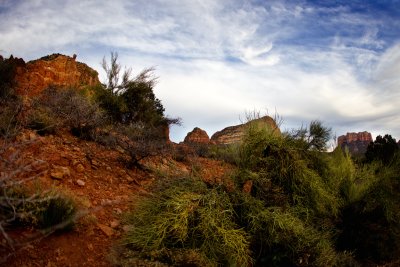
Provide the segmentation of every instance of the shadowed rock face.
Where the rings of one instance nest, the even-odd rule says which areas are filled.
[[[231,126],[219,131],[212,135],[211,140],[213,142],[217,144],[231,144],[240,142],[243,137],[245,133],[246,126],[251,123],[262,123],[264,124],[272,130],[279,134],[281,133],[280,130],[275,122],[272,118],[268,116],[267,116],[262,117],[262,118],[245,123],[247,124],[242,124],[235,126]]]
[[[208,134],[203,130],[197,127],[195,127],[192,131],[188,133],[184,140],[184,143],[189,144],[197,143],[204,144],[209,144],[210,142],[210,140]]]
[[[85,64],[76,61],[76,54],[72,57],[59,54],[54,54],[35,60],[25,63],[22,59],[19,63],[16,69],[16,73],[15,80],[17,84],[17,92],[22,95],[33,96],[38,94],[51,85],[60,86],[75,86],[79,87],[86,86],[91,86],[99,84],[98,73]]]
[[[363,154],[365,153],[370,142],[373,142],[372,136],[370,132],[364,131],[365,132],[353,133],[348,133],[344,135],[338,137],[338,146],[340,146],[343,150],[347,147],[351,155],[358,155]]]

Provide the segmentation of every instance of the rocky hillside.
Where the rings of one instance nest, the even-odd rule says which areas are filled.
[[[17,64],[15,80],[17,84],[17,91],[19,94],[33,96],[38,94],[50,85],[63,86],[74,86],[79,87],[88,86],[92,86],[100,83],[98,77],[98,72],[83,63],[76,61],[76,54],[71,57],[60,54],[54,54],[47,56],[25,63],[23,59],[16,58],[15,60]]]
[[[369,144],[369,143],[373,142],[372,136],[370,132],[364,131],[365,132],[360,132],[356,133],[352,132],[338,137],[338,146],[340,146],[343,150],[347,147],[351,155],[358,155],[363,154],[365,153]]]
[[[211,140],[217,144],[230,144],[239,142],[243,137],[245,133],[245,130],[249,123],[260,123],[264,125],[274,131],[278,134],[280,134],[280,130],[276,123],[272,118],[268,116],[264,116],[264,117],[242,124],[225,128],[222,130],[217,132],[212,135]]]

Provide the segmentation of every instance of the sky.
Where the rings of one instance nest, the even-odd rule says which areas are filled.
[[[100,80],[104,81],[105,76],[100,63],[104,56],[109,59],[110,52],[117,52],[121,65],[132,68],[135,74],[148,67],[155,67],[155,74],[159,77],[154,92],[162,102],[169,117],[181,117],[184,125],[171,128],[171,139],[176,142],[182,141],[188,132],[197,127],[204,129],[209,135],[228,126],[240,124],[244,120],[246,112],[257,111],[282,118],[281,131],[308,125],[313,120],[319,120],[332,129],[336,136],[349,132],[370,131],[374,137],[388,133],[398,140],[400,135],[400,0],[383,0],[371,1],[351,0],[321,1],[203,0],[0,0],[0,54],[7,57],[11,54],[29,61],[52,53],[77,54],[77,60],[85,63],[99,72]]]

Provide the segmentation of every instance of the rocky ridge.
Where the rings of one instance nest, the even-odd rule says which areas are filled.
[[[97,72],[85,64],[80,62],[76,61],[76,54],[71,57],[60,54],[53,54],[26,63],[21,59],[15,58],[16,66],[16,70],[15,81],[17,85],[17,92],[22,95],[35,96],[51,85],[60,86],[75,86],[79,88],[86,86],[93,86],[100,83]]]
[[[350,153],[350,154],[355,155],[363,154],[365,153],[370,142],[373,142],[372,136],[370,132],[364,131],[365,132],[360,132],[356,133],[352,132],[345,135],[339,136],[337,140],[338,142],[338,146],[340,146],[343,150],[347,147]]]
[[[222,130],[217,132],[212,135],[211,140],[211,141],[216,143],[217,144],[224,144],[224,145],[236,143],[240,142],[240,141],[243,137],[244,136],[246,127],[251,123],[258,123],[263,124],[267,127],[271,129],[273,131],[278,134],[280,134],[280,130],[276,123],[272,118],[268,116],[264,116],[264,117],[254,120],[247,122],[247,123],[234,126],[227,127]]]

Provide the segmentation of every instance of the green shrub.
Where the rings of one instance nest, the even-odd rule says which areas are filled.
[[[216,189],[208,189],[205,183],[197,180],[187,179],[178,179],[166,185],[159,185],[153,196],[140,200],[135,209],[129,217],[133,227],[127,236],[125,242],[134,248],[143,251],[148,258],[153,252],[165,249],[178,249],[184,251],[195,249],[207,257],[209,261],[225,265],[238,266],[248,266],[252,261],[249,248],[249,235],[235,224],[235,215],[228,196],[226,192]]]
[[[349,194],[348,201],[341,211],[341,220],[338,225],[339,231],[338,242],[338,247],[343,250],[354,250],[354,255],[360,260],[368,259],[377,263],[381,263],[397,259],[400,252],[400,224],[398,223],[400,219],[400,187],[398,158],[395,154],[391,165],[383,165],[382,162],[374,162],[361,166],[357,172],[353,191]]]
[[[210,145],[208,153],[208,157],[223,161],[233,165],[238,165],[240,160],[239,157],[239,145],[237,144],[231,144],[229,145]]]
[[[56,132],[56,130],[64,128],[69,130],[75,135],[84,139],[95,139],[96,129],[104,124],[105,118],[103,113],[100,109],[99,106],[88,97],[80,93],[79,89],[75,88],[69,88],[49,87],[40,94],[33,102],[33,111],[30,113],[28,121],[28,126],[43,134]]]
[[[31,129],[36,130],[38,134],[42,135],[55,134],[57,129],[60,128],[61,123],[60,118],[55,117],[52,113],[48,108],[41,107],[37,107],[32,111],[30,113],[28,119],[27,126]]]
[[[15,186],[4,188],[2,191],[0,217],[1,222],[7,221],[10,225],[20,224],[32,226],[47,230],[51,230],[52,226],[57,228],[53,230],[67,229],[65,230],[70,230],[74,223],[74,217],[77,211],[76,203],[72,199],[72,198],[55,190],[47,191],[39,191],[35,192],[29,191],[21,186],[15,185]]]
[[[13,100],[3,101],[0,100],[0,136],[4,138],[10,138],[16,136],[20,132],[21,128],[21,124],[19,120],[19,116],[22,110],[22,104],[18,98]]]
[[[377,136],[375,141],[370,143],[367,148],[367,150],[365,154],[366,160],[367,162],[371,162],[375,160],[377,160],[381,161],[385,164],[389,164],[393,158],[395,154],[399,149],[398,144],[397,144],[395,139],[393,139],[391,135],[387,134],[383,137],[379,135]]]
[[[252,236],[251,243],[252,255],[255,255],[256,266],[333,266],[337,259],[337,255],[327,233],[315,229],[299,218],[295,216],[295,212],[289,208],[273,207],[265,207],[263,202],[251,196],[241,193],[233,195],[233,200],[235,211],[240,221],[240,225]]]

